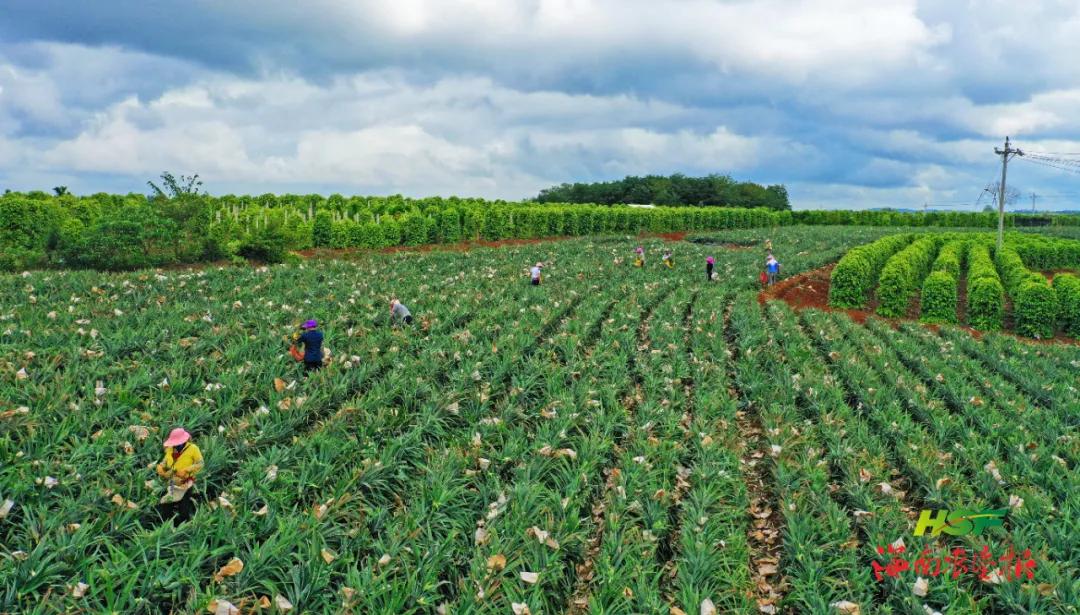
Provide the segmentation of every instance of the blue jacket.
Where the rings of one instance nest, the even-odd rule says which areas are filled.
[[[304,359],[305,363],[317,363],[322,361],[322,345],[324,336],[322,332],[313,329],[305,331],[298,339],[298,342],[303,344],[305,348]]]

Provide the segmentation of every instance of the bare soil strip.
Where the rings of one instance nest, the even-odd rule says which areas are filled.
[[[759,563],[770,562],[779,565],[783,545],[782,536],[783,519],[779,511],[778,499],[763,463],[767,456],[764,450],[765,444],[759,411],[739,387],[735,366],[740,357],[736,334],[729,321],[734,303],[728,305],[724,315],[724,333],[730,355],[728,364],[729,380],[733,389],[732,393],[740,402],[741,409],[736,411],[737,428],[745,445],[741,453],[740,465],[748,493],[750,526],[747,533],[750,550],[748,566],[755,581],[755,597],[760,608],[767,611],[782,600],[783,581],[777,584],[770,582],[768,578],[759,574]]]

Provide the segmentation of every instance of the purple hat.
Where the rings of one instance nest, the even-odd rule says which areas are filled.
[[[303,328],[308,329],[310,329],[317,328],[318,324],[316,320],[314,319],[309,319],[311,320],[308,320],[303,324]]]
[[[714,259],[714,257],[710,256],[708,256],[706,260],[706,262],[711,264],[715,262]]]

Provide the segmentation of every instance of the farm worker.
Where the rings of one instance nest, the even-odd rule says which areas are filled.
[[[538,262],[530,269],[531,280],[531,284],[535,286],[540,285],[541,281],[541,272],[543,267],[542,263]]]
[[[770,252],[766,261],[767,284],[770,285],[775,284],[778,275],[780,270],[780,264]]]
[[[708,256],[706,259],[706,267],[707,281],[712,281],[714,276],[713,270],[715,264],[715,260],[713,256]]]
[[[296,337],[296,341],[304,346],[303,361],[305,365],[305,371],[311,371],[319,369],[323,366],[323,353],[322,346],[324,337],[323,333],[317,330],[318,324],[316,320],[310,319],[302,325],[303,333]]]
[[[662,257],[663,264],[669,268],[673,268],[673,264],[672,253],[669,251],[665,251]]]
[[[644,266],[645,262],[645,255],[643,247],[640,246],[635,249],[636,254],[636,258],[634,262],[634,266],[640,268]]]
[[[167,493],[160,500],[163,510],[170,518],[179,515],[181,523],[191,516],[194,505],[190,498],[190,490],[194,485],[196,476],[203,467],[203,457],[200,450],[195,443],[191,442],[191,435],[180,426],[172,430],[164,443],[164,458],[156,467],[157,474],[168,481]]]
[[[772,246],[773,248],[772,244],[771,239],[766,238],[765,243],[765,248],[771,255]]]
[[[395,298],[391,300],[390,307],[391,317],[395,324],[401,324],[412,325],[413,320],[411,313],[407,307]]]

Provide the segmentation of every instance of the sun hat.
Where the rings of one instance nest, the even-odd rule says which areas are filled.
[[[168,447],[174,447],[184,443],[191,439],[191,435],[187,431],[180,427],[179,427],[172,430],[163,444]]]
[[[311,319],[306,321],[303,325],[304,328],[317,328],[318,324],[316,320],[315,319]]]
[[[711,264],[715,262],[714,257],[712,256],[708,256],[706,260],[707,262]]]
[[[537,262],[535,266],[539,268],[541,268],[543,267],[542,263],[538,262]]]

